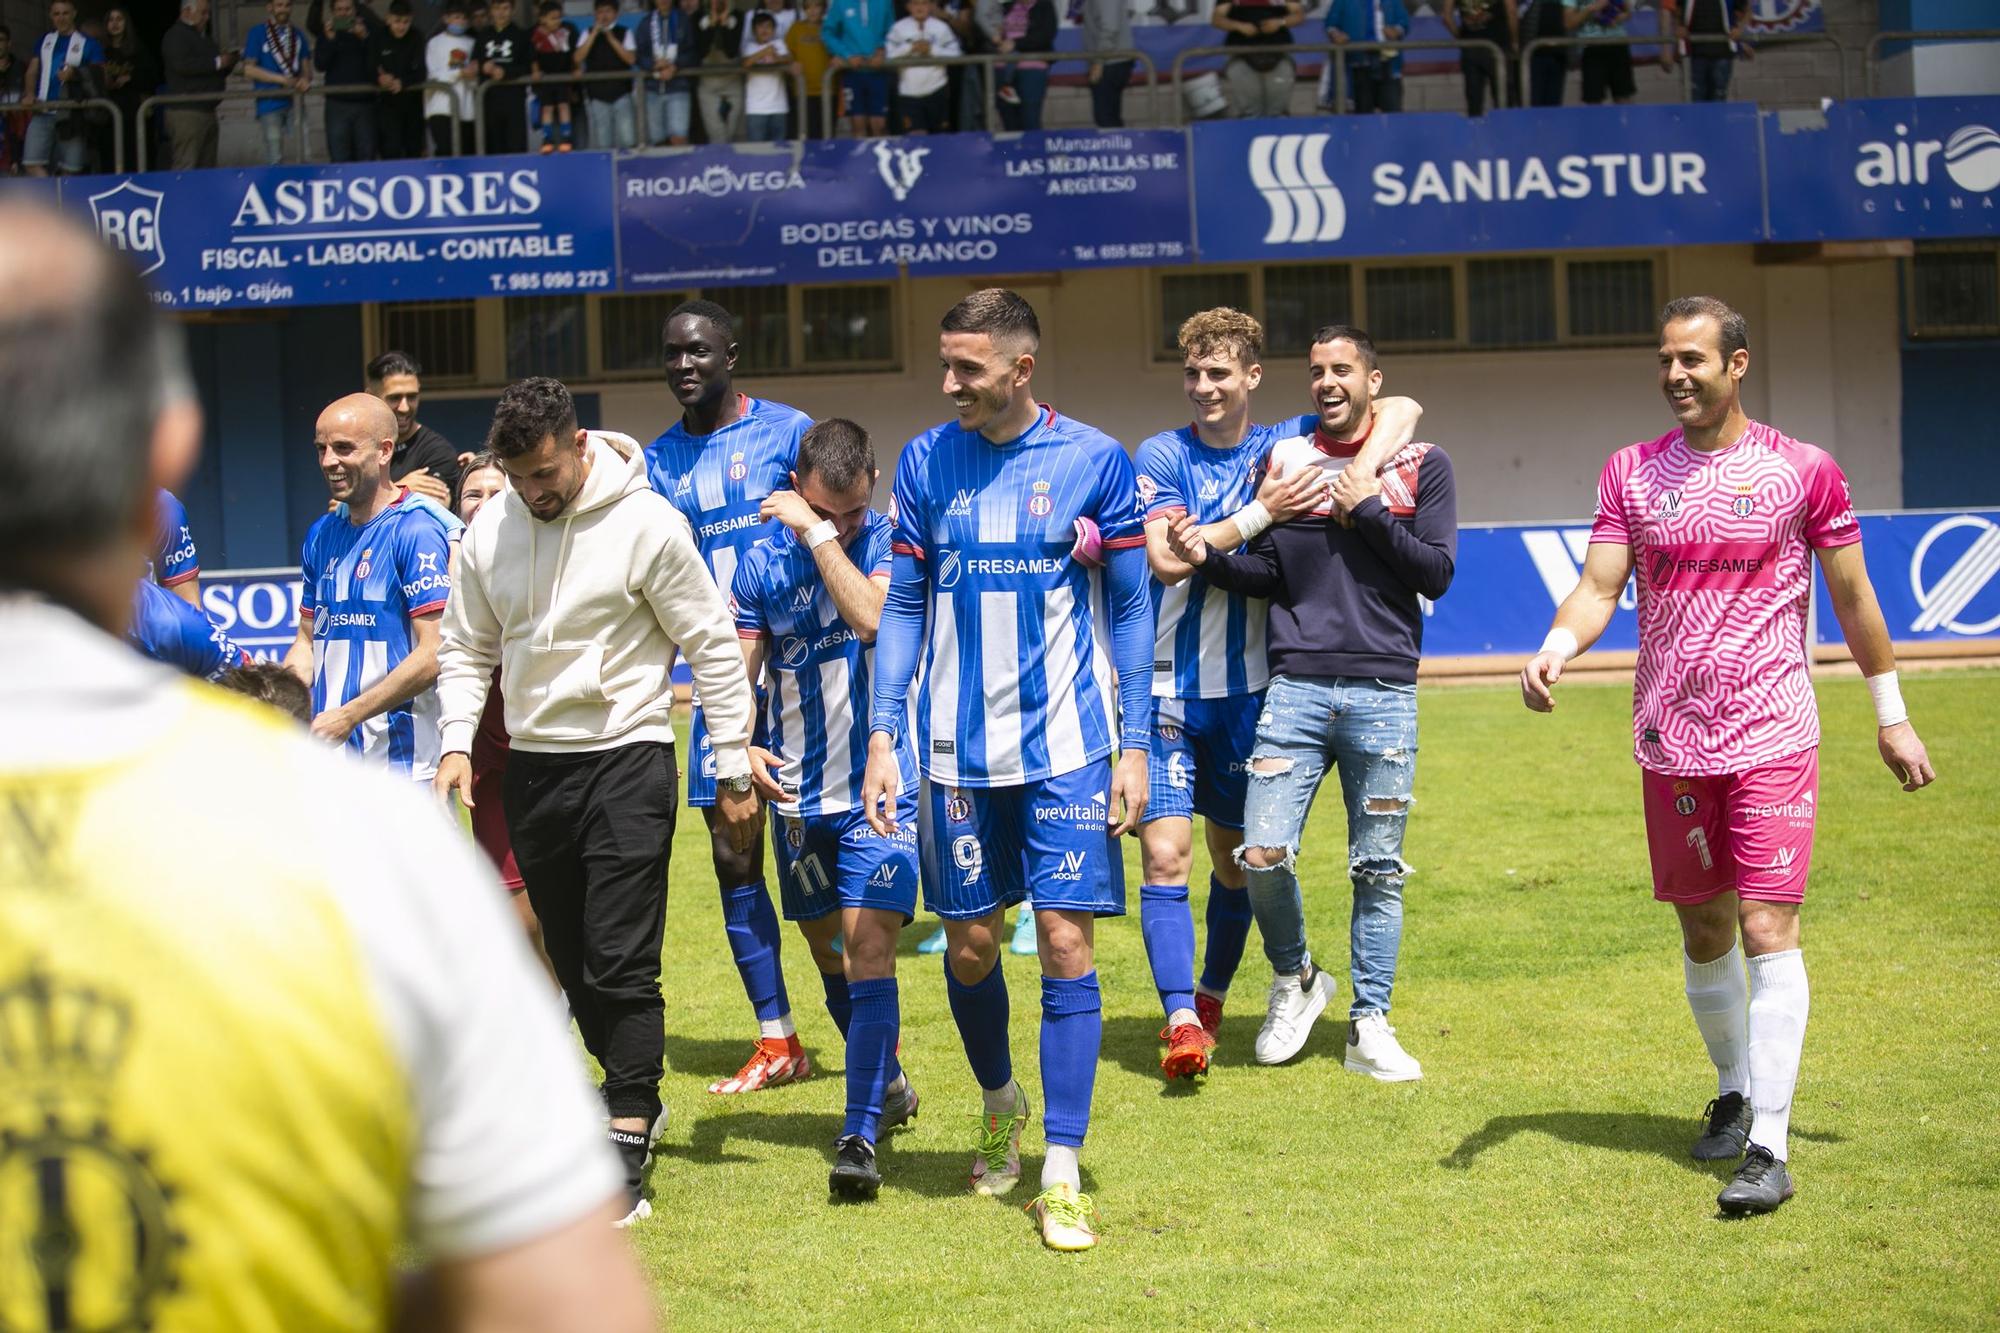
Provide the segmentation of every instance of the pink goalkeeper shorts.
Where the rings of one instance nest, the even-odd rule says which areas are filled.
[[[1809,749],[1737,774],[1676,777],[1642,769],[1643,801],[1656,900],[1699,904],[1733,888],[1744,899],[1796,903],[1803,900],[1811,856],[1817,806],[1817,749]]]

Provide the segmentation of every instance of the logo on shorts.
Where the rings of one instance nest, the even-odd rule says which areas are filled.
[[[890,863],[885,862],[877,868],[868,881],[869,887],[873,888],[893,890],[896,886],[896,878],[894,866]]]
[[[1060,881],[1073,882],[1081,880],[1085,864],[1085,853],[1080,850],[1071,850],[1063,853],[1060,867],[1052,873],[1052,878]]]
[[[1161,723],[1156,726],[1157,735],[1170,742],[1178,742],[1181,737],[1181,729],[1176,725],[1169,723]]]
[[[740,481],[747,477],[748,470],[744,453],[740,451],[732,455],[728,474],[731,479]]]
[[[1694,796],[1686,793],[1678,797],[1675,802],[1675,808],[1679,814],[1685,817],[1694,815],[1697,808],[1697,802]]]
[[[958,823],[963,823],[969,820],[971,812],[971,802],[961,793],[954,791],[945,804],[948,820]]]
[[[1815,794],[1808,789],[1796,802],[1779,802],[1746,806],[1741,810],[1745,817],[1755,819],[1770,819],[1779,818],[1797,821],[1810,821],[1816,816]]]
[[[1036,517],[1046,517],[1052,512],[1053,504],[1049,494],[1051,487],[1047,480],[1037,480],[1032,487],[1033,494],[1027,504],[1028,513]]]
[[[805,838],[805,833],[803,821],[796,819],[786,819],[786,843],[792,850],[796,851],[802,848]]]

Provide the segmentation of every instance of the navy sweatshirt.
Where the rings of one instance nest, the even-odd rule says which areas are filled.
[[[1354,676],[1414,683],[1422,638],[1421,596],[1435,600],[1447,591],[1454,572],[1457,534],[1455,488],[1449,459],[1441,447],[1412,443],[1382,469],[1383,491],[1355,507],[1353,528],[1342,528],[1325,510],[1273,526],[1238,553],[1211,551],[1196,573],[1218,588],[1269,599],[1268,654],[1271,674],[1293,677]],[[1284,460],[1289,445],[1293,467],[1299,458],[1336,473],[1352,455],[1332,454],[1310,436],[1279,444],[1272,456]]]

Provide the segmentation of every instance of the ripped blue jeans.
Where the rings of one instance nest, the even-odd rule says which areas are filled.
[[[1402,934],[1403,883],[1410,869],[1400,854],[1413,787],[1418,740],[1415,685],[1360,677],[1278,677],[1268,687],[1250,766],[1241,862],[1249,848],[1283,848],[1288,853],[1279,864],[1260,869],[1245,862],[1251,903],[1269,959],[1279,974],[1300,972],[1310,960],[1296,862],[1309,809],[1330,766],[1337,769],[1347,815],[1348,869],[1353,888],[1350,940],[1353,1018],[1388,1012]]]

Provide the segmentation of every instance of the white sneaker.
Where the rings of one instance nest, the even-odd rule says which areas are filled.
[[[1255,1040],[1255,1058],[1262,1064],[1280,1064],[1294,1057],[1305,1044],[1311,1027],[1336,993],[1335,979],[1323,969],[1315,969],[1312,984],[1304,987],[1296,973],[1275,977],[1270,990],[1267,1016]]]
[[[1421,1064],[1402,1048],[1395,1035],[1395,1030],[1381,1014],[1370,1014],[1349,1022],[1344,1064],[1347,1070],[1368,1075],[1380,1081],[1389,1082],[1415,1081],[1422,1078]]]

